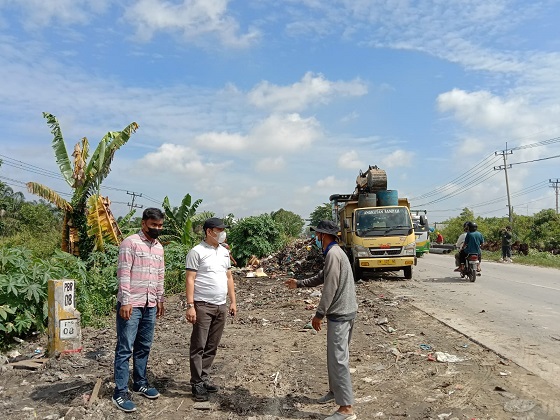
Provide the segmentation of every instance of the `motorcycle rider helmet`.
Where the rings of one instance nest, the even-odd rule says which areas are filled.
[[[468,221],[464,223],[463,226],[463,227],[465,231],[469,230],[469,226],[473,223],[470,221]]]
[[[477,225],[475,222],[471,222],[469,225],[469,232],[473,232],[477,231],[478,226]]]

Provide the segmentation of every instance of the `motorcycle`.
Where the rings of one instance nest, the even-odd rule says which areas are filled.
[[[479,262],[479,258],[478,254],[468,254],[466,260],[466,264],[464,264],[463,268],[460,272],[461,278],[468,278],[471,282],[475,282],[477,275],[481,275],[477,270]]]

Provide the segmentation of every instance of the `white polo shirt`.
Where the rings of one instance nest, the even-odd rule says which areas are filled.
[[[196,275],[194,285],[194,300],[219,305],[225,304],[227,295],[227,273],[231,268],[231,264],[228,250],[222,246],[217,246],[216,248],[203,241],[190,250],[186,258],[186,271],[196,271]]]

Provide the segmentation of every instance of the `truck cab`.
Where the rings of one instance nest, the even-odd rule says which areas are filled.
[[[387,271],[396,271],[403,270],[405,279],[412,279],[413,267],[417,263],[416,252],[416,238],[410,212],[408,206],[403,205],[393,206],[377,206],[359,207],[357,201],[354,196],[335,195],[330,197],[341,229],[341,246],[347,254],[353,268],[355,279],[359,279],[364,272]]]

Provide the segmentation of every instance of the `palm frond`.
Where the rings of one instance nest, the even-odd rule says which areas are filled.
[[[115,152],[130,139],[131,136],[137,129],[139,125],[134,122],[121,131],[113,132],[108,132],[101,140],[88,164],[86,172],[88,175],[87,185],[83,186],[88,189],[92,187],[98,189],[102,182],[110,172],[110,165],[113,159]]]
[[[95,241],[95,249],[102,251],[106,242],[118,245],[120,242],[122,236],[109,208],[109,204],[108,199],[105,199],[99,195],[95,194],[88,197],[88,211],[87,215],[88,233],[89,237],[94,237]]]
[[[189,208],[191,204],[192,199],[190,194],[187,193],[184,197],[178,210],[177,215],[177,222],[182,225],[185,221],[186,215],[188,214]]]
[[[54,149],[56,161],[63,176],[69,185],[73,185],[72,174],[72,166],[67,151],[66,147],[58,121],[56,117],[49,113],[43,112],[43,116],[47,121],[53,135],[52,147]]]
[[[33,194],[37,195],[55,205],[57,208],[68,211],[72,211],[72,207],[70,203],[64,199],[56,192],[48,187],[38,183],[32,182],[28,182],[26,185],[29,192]]]

